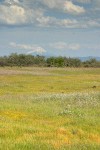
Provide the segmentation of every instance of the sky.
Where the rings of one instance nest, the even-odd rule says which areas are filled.
[[[74,57],[99,56],[100,58],[100,0],[0,0],[0,56],[9,55],[12,53],[25,54],[39,55],[50,56],[59,56]]]

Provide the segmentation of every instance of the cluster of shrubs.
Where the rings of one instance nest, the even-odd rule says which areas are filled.
[[[12,53],[14,54],[9,55],[11,56],[6,56],[0,57],[0,66],[12,66],[10,67],[15,66],[37,66],[52,67],[100,67],[100,61],[95,60],[97,59],[92,59],[82,62],[80,59],[76,58],[59,57],[53,57],[45,58],[47,57],[37,55],[37,56],[30,55],[20,54]]]

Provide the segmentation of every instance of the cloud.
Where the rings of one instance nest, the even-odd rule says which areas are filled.
[[[76,43],[69,43],[61,42],[58,42],[50,44],[50,46],[56,49],[61,50],[79,50],[80,49],[80,45]]]
[[[66,1],[64,5],[64,11],[72,14],[78,14],[85,13],[85,9],[84,8],[77,5],[75,5],[70,1]]]
[[[88,44],[84,44],[81,46],[85,49],[88,49],[93,50],[91,49],[95,50],[98,50],[99,53],[100,48],[100,44],[99,43],[97,44],[91,43],[90,45]]]
[[[44,17],[46,16],[42,16],[37,18],[36,19],[38,26],[47,27],[53,27],[51,26],[56,27],[60,27],[64,28],[62,27],[67,28],[72,28],[79,27],[79,22],[77,20],[73,19],[58,19],[54,17],[48,17],[50,16]]]
[[[30,8],[25,9],[24,7],[17,5],[10,5],[9,7],[5,5],[0,5],[0,12],[1,12],[0,16],[0,20],[1,24],[14,25],[22,25],[26,24],[26,25],[30,24],[43,27],[48,27],[52,26],[57,27],[57,26],[64,27],[71,27],[75,25],[76,25],[77,21],[76,21],[72,19],[57,19],[56,17],[44,16],[44,12],[43,9],[37,8],[39,9],[28,9]]]
[[[92,0],[73,0],[73,2],[84,3],[84,4],[88,4],[92,2]]]
[[[21,3],[17,0],[5,0],[5,2],[1,4],[0,5],[0,24],[7,25],[24,25],[35,24],[37,19],[37,18],[41,18],[41,17],[43,14],[43,9],[39,8],[38,9],[36,8],[31,8],[26,5],[23,4],[25,3]]]
[[[28,25],[39,27],[50,27],[69,28],[87,28],[100,27],[100,21],[98,20],[99,14],[97,18],[94,16],[97,16],[92,8],[93,11],[90,12],[90,7],[89,10],[86,8],[85,9],[85,5],[91,3],[95,8],[95,10],[98,10],[100,5],[100,1],[99,0],[95,0],[95,2],[94,2],[91,0],[47,0],[5,0],[4,2],[0,3],[0,25],[4,25],[9,26],[7,25],[17,26],[15,25],[21,26],[25,25],[30,26]],[[87,20],[86,17],[86,16],[88,16]],[[83,3],[83,7],[82,5]]]
[[[19,4],[19,0],[5,0],[6,5],[7,4],[11,4],[9,5],[13,4],[17,4],[15,3]]]
[[[87,21],[87,26],[92,27],[100,27],[100,20],[91,20]]]
[[[14,24],[21,24],[25,23],[26,19],[24,7],[23,9],[21,6],[13,5],[9,6],[9,7],[5,5],[0,5],[0,13],[1,11],[0,16],[0,22],[4,24],[4,23],[13,25]]]
[[[49,7],[49,8],[54,9],[58,9],[66,13],[77,14],[85,13],[85,9],[83,7],[76,5],[71,1],[67,0],[49,0],[51,1],[47,0],[42,0],[42,3]]]
[[[10,45],[12,47],[16,48],[20,50],[21,49],[22,50],[26,50],[26,53],[29,54],[34,53],[41,54],[46,52],[46,50],[45,49],[41,47],[36,45],[32,45],[20,44],[16,44],[15,42],[11,42]]]

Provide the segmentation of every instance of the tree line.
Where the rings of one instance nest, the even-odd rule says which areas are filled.
[[[11,66],[9,67],[18,66],[20,67],[25,66],[37,66],[42,67],[40,66],[47,67],[100,67],[100,61],[98,61],[95,59],[91,59],[83,62],[78,58],[62,57],[61,56],[57,57],[53,57],[45,58],[47,57],[37,55],[37,56],[30,55],[20,54],[14,53],[8,56],[6,56],[0,57],[0,66],[4,67],[5,66]]]

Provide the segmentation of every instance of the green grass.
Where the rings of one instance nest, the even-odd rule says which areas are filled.
[[[100,69],[80,69],[70,68],[66,69],[54,68],[19,68],[0,68],[0,116],[0,150],[99,150],[100,148],[100,91]],[[97,88],[93,88],[94,85]]]

